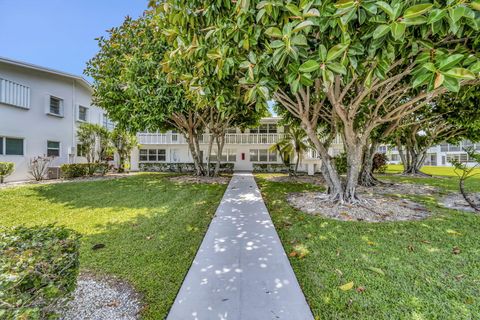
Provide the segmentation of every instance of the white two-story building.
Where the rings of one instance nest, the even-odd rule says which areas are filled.
[[[38,156],[54,156],[51,166],[84,161],[77,153],[76,129],[81,122],[88,122],[112,126],[102,109],[92,105],[92,89],[89,83],[81,77],[59,71],[5,58],[0,58],[0,162],[14,162],[16,171],[6,181],[26,180],[31,178],[28,167],[30,160]]]
[[[277,152],[270,150],[272,145],[284,138],[285,128],[277,123],[282,119],[278,117],[261,118],[260,125],[256,128],[245,129],[243,132],[237,128],[228,129],[225,139],[225,144],[221,158],[222,163],[232,163],[235,170],[250,171],[254,169],[255,164],[263,164],[282,165],[281,159]],[[169,131],[165,133],[141,133],[137,135],[140,147],[132,153],[131,162],[131,169],[142,171],[148,168],[149,164],[162,163],[192,163],[193,159],[188,147],[187,141],[183,135],[174,131]],[[310,151],[302,155],[299,170],[311,174],[320,171],[320,161],[314,152]],[[211,138],[211,134],[205,133],[200,139],[201,156],[205,164],[208,159],[208,144]],[[216,161],[217,155],[216,145],[214,144],[212,150],[211,161]],[[331,151],[336,154],[340,148],[339,141],[336,141]]]

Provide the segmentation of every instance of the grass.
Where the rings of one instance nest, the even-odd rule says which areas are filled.
[[[145,174],[117,180],[29,186],[0,190],[0,224],[9,226],[19,224],[32,225],[56,223],[76,230],[83,235],[81,249],[81,268],[101,273],[114,274],[130,282],[144,297],[145,307],[142,313],[144,319],[161,319],[165,317],[178,291],[225,189],[224,185],[192,185],[171,183],[163,174]],[[101,242],[106,245],[104,249],[93,251],[90,247]]]
[[[273,220],[287,253],[297,252],[290,260],[300,284],[316,318],[321,319],[480,319],[480,215],[440,208],[433,197],[413,197],[431,209],[434,215],[423,221],[385,223],[343,222],[306,214],[290,207],[285,199],[286,193],[319,190],[319,188],[308,184],[280,183],[266,180],[267,175],[259,174],[257,180]],[[440,187],[442,192],[456,190],[457,182],[454,177],[432,178],[404,178],[396,176],[391,179],[422,184],[442,181],[434,184]],[[480,178],[468,183],[471,190],[480,190]],[[353,281],[352,289],[343,291],[340,287]]]
[[[454,167],[438,166],[425,166],[420,170],[423,172],[430,175],[439,176],[456,177],[457,175],[455,174]],[[389,173],[402,173],[403,171],[403,165],[388,165],[386,172]],[[480,173],[480,168],[476,169],[475,169],[473,173]]]

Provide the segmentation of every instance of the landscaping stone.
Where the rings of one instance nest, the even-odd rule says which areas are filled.
[[[81,274],[78,279],[77,283],[77,287],[73,294],[73,299],[64,304],[58,306],[58,311],[60,314],[60,319],[67,320],[105,320],[109,319],[122,320],[132,320],[139,319],[139,313],[141,309],[140,297],[128,283],[121,281],[115,277],[97,276],[90,274]]]
[[[291,193],[287,195],[287,201],[294,207],[304,212],[315,215],[321,215],[328,218],[345,221],[387,222],[390,221],[400,221],[419,220],[428,217],[429,213],[425,207],[419,204],[409,200],[399,198],[367,194],[360,194],[361,200],[358,204],[337,204],[327,201],[327,196],[325,193],[311,192],[304,192],[302,193]]]

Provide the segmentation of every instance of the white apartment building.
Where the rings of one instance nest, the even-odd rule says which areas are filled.
[[[15,162],[15,172],[5,181],[14,181],[30,179],[28,164],[33,157],[46,155],[55,157],[51,165],[56,166],[66,163],[72,163],[85,161],[77,153],[76,129],[80,123],[87,122],[113,126],[102,110],[92,104],[92,89],[89,83],[81,77],[63,72],[5,58],[0,58],[0,162]]]
[[[243,132],[236,128],[229,129],[225,138],[225,144],[221,158],[222,163],[234,163],[234,170],[251,171],[255,164],[266,164],[281,165],[282,161],[278,154],[269,150],[272,145],[284,137],[285,128],[277,123],[282,119],[278,117],[261,118],[259,127],[247,129]],[[189,150],[187,142],[183,135],[174,131],[169,131],[165,133],[137,133],[140,147],[132,152],[131,163],[131,170],[147,171],[149,164],[162,163],[192,163],[193,159]],[[320,161],[314,152],[308,152],[302,158],[299,170],[312,174],[320,171]],[[208,143],[211,138],[211,134],[205,133],[200,138],[201,159],[206,163],[208,154]],[[212,161],[216,161],[217,152],[215,143],[212,149]],[[334,146],[338,148],[338,140]]]
[[[451,162],[453,159],[465,163],[469,166],[472,166],[476,164],[473,160],[469,158],[467,153],[463,149],[467,147],[473,147],[478,152],[480,152],[480,143],[473,143],[467,140],[465,140],[456,145],[445,143],[428,148],[426,159],[424,165],[427,166],[452,166]],[[401,160],[397,147],[389,148],[383,145],[379,150],[379,151],[387,154],[390,164],[400,164]]]

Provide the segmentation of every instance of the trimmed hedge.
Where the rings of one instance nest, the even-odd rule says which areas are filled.
[[[253,166],[253,172],[260,173],[288,173],[289,169],[283,164],[278,164],[258,163],[254,163]],[[293,171],[294,169],[294,164],[290,165],[290,170]]]
[[[194,163],[160,163],[154,162],[156,163],[140,163],[139,166],[140,171],[151,172],[167,172],[184,173],[188,173],[195,172],[195,168]],[[234,168],[234,163],[220,163],[220,172],[225,173],[232,173]],[[215,163],[211,163],[210,166],[211,170],[214,170],[216,165]]]
[[[76,163],[72,164],[65,164],[61,165],[61,176],[64,178],[74,178],[86,176],[91,176],[95,174],[105,175],[111,168],[110,164],[102,163],[90,163],[92,164],[84,163]]]
[[[0,183],[3,183],[5,178],[10,175],[14,172],[15,166],[13,162],[0,162]]]
[[[8,228],[0,228],[0,319],[42,319],[54,316],[53,309],[56,303],[75,289],[79,266],[79,256],[80,236],[75,232],[66,228],[50,225],[27,228],[23,226]]]

